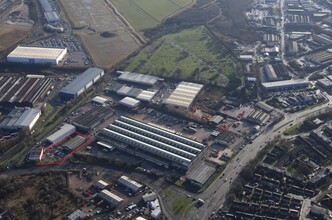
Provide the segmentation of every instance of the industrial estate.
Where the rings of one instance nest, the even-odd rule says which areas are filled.
[[[332,219],[332,2],[328,0],[157,0],[153,2],[118,0],[93,1],[83,0],[0,0],[0,219],[67,219],[71,220],[94,219],[133,219],[137,220],[152,219],[193,219],[197,220],[218,219]]]

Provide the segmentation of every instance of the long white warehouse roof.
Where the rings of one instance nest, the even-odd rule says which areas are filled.
[[[129,72],[118,71],[116,72],[122,74],[117,78],[124,81],[126,81],[136,83],[138,83],[146,85],[150,85],[150,86],[154,85],[157,81],[162,79],[156,76],[142,74]]]
[[[121,176],[118,180],[118,182],[122,184],[136,192],[142,188],[144,186],[139,183],[126,176]]]
[[[50,48],[34,47],[30,47],[18,46],[6,57],[9,58],[22,58],[41,59],[57,59],[60,55],[61,57],[62,53],[67,49],[65,48]]]
[[[66,123],[60,128],[61,129],[57,131],[48,137],[47,136],[47,141],[52,142],[50,143],[54,143],[58,141],[60,141],[58,140],[64,138],[65,135],[68,135],[76,130],[75,126],[74,126]]]
[[[169,97],[165,102],[166,104],[180,107],[189,108],[196,96],[200,91],[203,87],[203,85],[194,83],[186,82],[181,82]]]
[[[302,79],[290,79],[292,80],[287,80],[272,82],[268,82],[262,83],[262,85],[265,89],[269,89],[281,87],[289,87],[299,85],[303,85],[308,84],[310,83],[306,80]]]

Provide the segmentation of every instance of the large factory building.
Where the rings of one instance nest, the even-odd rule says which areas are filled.
[[[149,161],[166,167],[173,166],[187,170],[200,155],[202,151],[206,148],[206,146],[198,142],[171,132],[127,117],[121,116],[120,118],[102,130],[98,137],[102,141],[108,142],[120,150],[121,150],[140,157]]]
[[[17,46],[7,57],[7,62],[24,63],[45,64],[57,64],[63,59],[67,52],[67,48],[49,48],[35,47],[31,47]]]
[[[59,95],[62,99],[67,100],[74,99],[84,92],[92,85],[104,75],[104,70],[97,68],[90,68],[77,77],[75,79],[62,89],[60,90]]]

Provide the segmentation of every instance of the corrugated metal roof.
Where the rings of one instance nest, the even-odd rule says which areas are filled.
[[[143,90],[136,98],[143,101],[151,101],[156,94],[157,92],[155,91],[151,91]]]
[[[53,143],[60,137],[61,137],[65,134],[73,130],[76,130],[75,126],[68,124],[65,123],[60,129],[60,130],[57,131],[48,137],[47,136],[47,140]]]
[[[189,108],[189,107],[201,89],[202,89],[203,85],[194,83],[186,82],[181,82],[169,97],[165,102],[166,104],[173,105],[181,107]]]
[[[122,101],[121,99],[119,103],[126,106],[131,107],[135,107],[141,102],[138,100],[130,97],[126,97],[122,99]]]
[[[18,46],[6,57],[9,58],[16,58],[14,57],[21,58],[41,59],[57,59],[66,48],[48,48],[36,47],[32,47]]]
[[[77,77],[70,83],[62,89],[61,90],[60,92],[63,93],[71,94],[75,95],[89,83],[93,81],[94,78],[103,74],[103,70],[98,68],[89,68]]]
[[[130,82],[143,84],[148,85],[154,85],[160,78],[156,76],[140,74],[138,73],[125,72],[121,71],[117,71],[117,73],[121,73],[121,75],[117,78],[121,80]]]
[[[194,181],[201,184],[202,186],[206,182],[215,171],[216,170],[215,167],[210,166],[206,164],[203,164],[196,169],[187,176],[187,179]]]
[[[16,122],[15,121],[15,126],[22,127],[26,127],[30,126],[30,125],[36,118],[37,116],[38,118],[41,113],[42,112],[38,109],[26,109]]]
[[[60,18],[58,14],[56,13],[58,12],[52,11],[50,12],[44,12],[44,15],[47,21],[49,22],[53,22],[60,21]]]

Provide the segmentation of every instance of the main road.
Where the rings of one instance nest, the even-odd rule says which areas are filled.
[[[331,101],[331,97],[328,96],[329,101],[326,103],[307,110],[291,114],[286,115],[283,120],[278,123],[272,127],[266,130],[259,136],[250,144],[246,145],[238,154],[227,166],[224,171],[205,191],[197,196],[205,201],[203,206],[199,208],[194,208],[186,219],[199,219],[201,220],[208,219],[212,213],[220,209],[226,200],[226,197],[229,191],[230,187],[233,182],[238,176],[239,172],[252,160],[256,157],[260,150],[265,146],[267,142],[273,139],[277,136],[281,134],[288,128],[290,124],[295,124],[303,122],[307,117],[311,116],[320,112],[324,110],[332,109]]]

